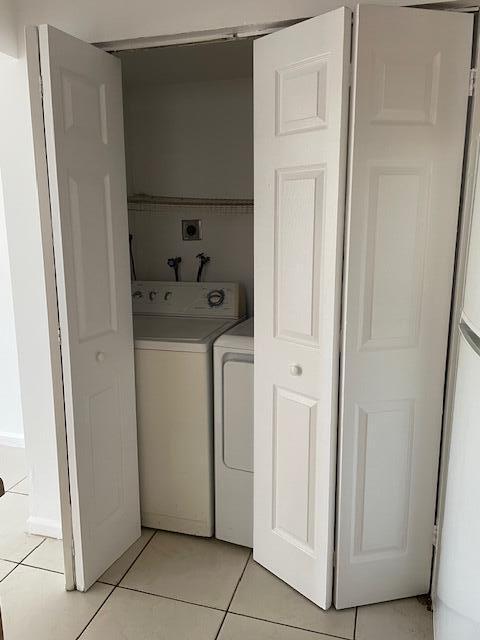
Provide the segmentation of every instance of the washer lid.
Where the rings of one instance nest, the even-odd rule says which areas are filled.
[[[133,327],[135,346],[143,348],[192,351],[205,350],[208,346],[218,335],[233,325],[231,320],[208,318],[198,318],[163,316],[157,316],[138,314],[133,314]]]
[[[215,342],[215,347],[229,348],[236,350],[244,350],[253,353],[254,351],[254,318],[252,317],[235,326],[228,331],[222,334]]]

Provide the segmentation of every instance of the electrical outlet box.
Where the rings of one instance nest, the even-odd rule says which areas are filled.
[[[192,219],[190,220],[182,220],[182,237],[184,241],[200,240],[202,236],[201,235],[201,221],[198,219]]]

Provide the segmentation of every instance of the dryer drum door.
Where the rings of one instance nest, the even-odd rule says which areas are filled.
[[[215,349],[215,507],[216,511],[215,526],[215,534],[217,538],[236,544],[252,547],[253,543],[253,390],[254,378],[253,353],[233,353],[221,347]]]
[[[224,462],[227,467],[241,471],[253,472],[253,362],[234,360],[225,361],[223,369],[223,413],[224,443],[223,452]]]

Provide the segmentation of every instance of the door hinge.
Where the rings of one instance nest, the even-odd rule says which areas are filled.
[[[61,330],[59,326],[57,331],[58,333],[58,342],[61,347],[62,341]]]
[[[475,90],[476,84],[476,80],[477,70],[476,68],[472,68],[470,69],[469,82],[469,96],[473,96]]]
[[[438,539],[438,525],[436,524],[434,524],[432,534],[432,543],[434,547],[437,547]]]
[[[40,94],[43,100],[44,95],[43,84],[43,79],[41,75],[39,75],[39,88]]]
[[[336,550],[334,550],[332,556],[332,565],[335,569],[336,565]]]

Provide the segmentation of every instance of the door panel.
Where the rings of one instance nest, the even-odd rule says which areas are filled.
[[[254,559],[322,607],[328,608],[331,602],[333,545],[339,313],[343,228],[351,11],[343,8],[299,24],[256,41],[254,53],[255,114],[255,310],[254,505]]]
[[[356,506],[355,521],[362,524],[355,528],[354,550],[359,557],[369,555],[405,551],[407,536],[408,512],[411,478],[412,438],[413,431],[413,403],[408,401],[382,402],[357,407],[356,423],[357,437],[357,456],[355,461],[356,493],[355,500]],[[382,514],[381,521],[377,517],[378,513]]]
[[[274,495],[272,525],[274,533],[311,554],[314,548],[315,494],[315,448],[316,414],[317,402],[307,397],[275,386],[274,426],[273,441],[273,489]]]
[[[276,170],[276,199],[277,205],[275,213],[275,262],[274,271],[276,336],[280,339],[317,346],[319,342],[319,286],[322,234],[324,214],[324,189],[325,167],[309,167]]]
[[[140,535],[136,424],[131,306],[120,62],[112,56],[48,26],[39,27],[42,76],[44,87],[44,108],[59,311],[62,341],[62,353],[77,589],[86,590]]]
[[[335,605],[339,608],[422,594],[429,590],[447,342],[467,106],[472,36],[472,16],[448,12],[362,5],[358,10],[354,38],[349,184],[348,188],[342,365]]]
[[[426,221],[429,187],[429,167],[383,165],[370,167],[369,203],[366,219],[366,252],[363,269],[359,350],[376,350],[414,347],[418,340],[418,325],[423,284],[426,243]]]

